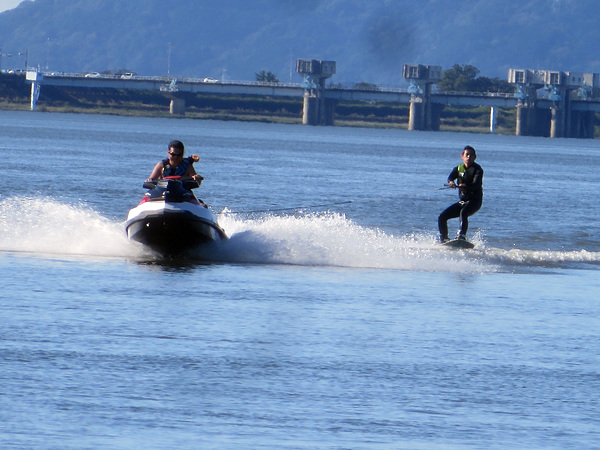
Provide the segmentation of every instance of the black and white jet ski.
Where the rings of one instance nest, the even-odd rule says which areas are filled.
[[[199,186],[199,182],[177,176],[163,178],[157,181],[146,181],[143,186],[149,190],[138,205],[129,211],[126,223],[126,232],[129,239],[139,242],[166,256],[181,255],[203,244],[219,241],[227,238],[225,231],[220,227],[214,214],[207,205],[197,199],[191,190]]]

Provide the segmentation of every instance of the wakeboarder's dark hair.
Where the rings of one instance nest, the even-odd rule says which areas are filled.
[[[470,145],[466,145],[463,150],[462,154],[464,154],[464,152],[468,150],[472,152],[474,159],[476,159],[476,153],[475,149],[471,146]]]

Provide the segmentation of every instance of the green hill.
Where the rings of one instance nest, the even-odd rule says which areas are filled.
[[[282,82],[301,80],[294,70],[296,58],[337,60],[337,72],[332,81],[344,84],[363,81],[383,85],[401,85],[401,68],[406,63],[440,64],[445,70],[456,63],[475,65],[484,76],[505,78],[510,67],[589,72],[600,72],[600,60],[592,50],[599,37],[600,8],[596,0],[455,1],[451,0],[189,0],[26,0],[17,8],[0,14],[0,44],[3,67],[24,68],[26,52],[29,65],[64,72],[101,72],[108,69],[124,69],[145,75],[164,75],[223,78],[231,80],[253,80],[257,71],[266,70],[275,73]]]

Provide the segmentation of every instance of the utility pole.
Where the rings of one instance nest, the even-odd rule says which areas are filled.
[[[28,47],[25,52],[19,52],[18,55],[21,56],[25,56],[24,69],[26,72],[28,68]]]
[[[46,67],[46,71],[50,70],[49,69],[49,61],[50,43],[50,39],[48,36],[47,41],[47,50]]]
[[[168,60],[167,71],[167,75],[170,76],[171,57],[171,44],[169,41],[168,46]]]

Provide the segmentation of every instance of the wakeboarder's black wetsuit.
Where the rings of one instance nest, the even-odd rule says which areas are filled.
[[[446,209],[439,215],[438,222],[441,241],[448,240],[448,230],[447,221],[452,218],[460,217],[460,235],[465,237],[468,229],[468,217],[472,215],[479,210],[482,204],[483,197],[482,182],[484,172],[481,166],[476,163],[473,163],[468,169],[462,164],[454,168],[448,178],[448,182],[457,180],[457,184],[465,184],[467,186],[459,188],[459,201]]]

